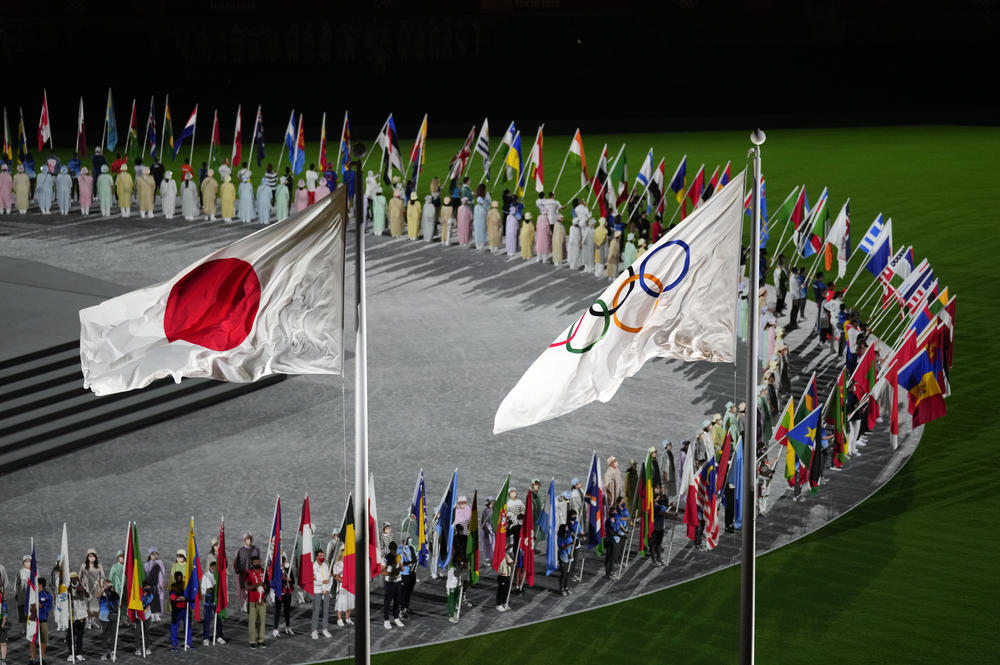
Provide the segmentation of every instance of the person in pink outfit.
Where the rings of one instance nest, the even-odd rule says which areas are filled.
[[[89,174],[87,167],[81,167],[80,173],[77,179],[78,185],[79,202],[82,215],[88,215],[93,199],[93,176]]]

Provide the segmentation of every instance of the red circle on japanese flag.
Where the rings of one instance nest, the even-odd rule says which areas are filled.
[[[217,351],[225,351],[240,345],[250,333],[259,308],[261,291],[259,280],[252,266],[245,261],[234,258],[224,258],[206,262],[194,268],[174,284],[169,295],[164,316],[164,331],[168,342],[181,340]]]

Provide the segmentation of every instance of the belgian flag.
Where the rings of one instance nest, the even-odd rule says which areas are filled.
[[[355,567],[356,563],[355,542],[355,530],[353,497],[349,497],[340,532],[340,536],[343,542],[343,560],[342,585],[345,590],[353,594],[355,593]]]

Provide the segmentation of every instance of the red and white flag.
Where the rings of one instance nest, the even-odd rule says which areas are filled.
[[[529,491],[528,499],[525,503],[525,511],[520,533],[520,541],[519,546],[522,559],[522,565],[525,572],[524,582],[530,587],[534,587],[534,518],[532,505],[531,492]]]
[[[77,127],[76,150],[78,153],[80,158],[86,158],[86,143],[84,117],[84,108],[83,99],[81,95],[79,106]]]
[[[542,158],[542,152],[543,136],[542,127],[540,127],[536,135],[536,140],[530,153],[528,166],[529,172],[535,181],[535,191],[541,194],[544,190]]]
[[[370,575],[373,580],[381,571],[385,553],[382,548],[381,535],[381,526],[378,521],[376,499],[374,484],[374,475],[369,473],[368,490],[368,518],[369,540],[368,544],[369,550]]]
[[[241,104],[238,108],[235,126],[233,148],[231,158],[231,164],[233,168],[237,168],[240,163],[242,158],[241,145],[242,140],[241,125]]]
[[[43,101],[40,118],[38,132],[38,149],[40,153],[43,149],[45,141],[51,141],[51,130],[46,91],[43,88]]]
[[[308,495],[306,495],[303,503],[298,533],[300,545],[299,561],[297,561],[298,573],[298,583],[299,587],[311,594],[313,590],[313,543],[312,538],[313,532]]]
[[[85,387],[103,395],[144,387],[161,378],[201,377],[236,382],[251,382],[269,374],[341,374],[343,365],[342,329],[344,285],[344,233],[347,207],[346,190],[340,189],[309,208],[204,257],[165,282],[133,291],[81,311],[81,363]]]
[[[213,126],[211,134],[211,146],[215,148],[221,148],[221,139],[218,121],[218,113],[215,109],[213,117]]]
[[[451,162],[448,178],[449,181],[455,178],[463,172],[472,153],[472,143],[474,139],[476,128],[473,126],[463,145]]]

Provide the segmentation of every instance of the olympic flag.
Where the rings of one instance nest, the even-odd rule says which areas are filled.
[[[656,357],[675,358],[688,361],[734,362],[735,350],[736,306],[744,172],[736,178],[656,243],[605,290],[597,301],[541,354],[501,403],[495,418],[494,434],[515,429],[563,415],[595,400],[609,402],[625,378],[634,375],[648,359]]]
[[[99,396],[142,387],[161,377],[201,377],[236,382],[251,382],[273,373],[299,374],[342,373],[343,277],[347,195],[344,187],[285,221],[266,227],[209,255],[165,282],[124,294],[81,311],[81,362],[85,386]]]

